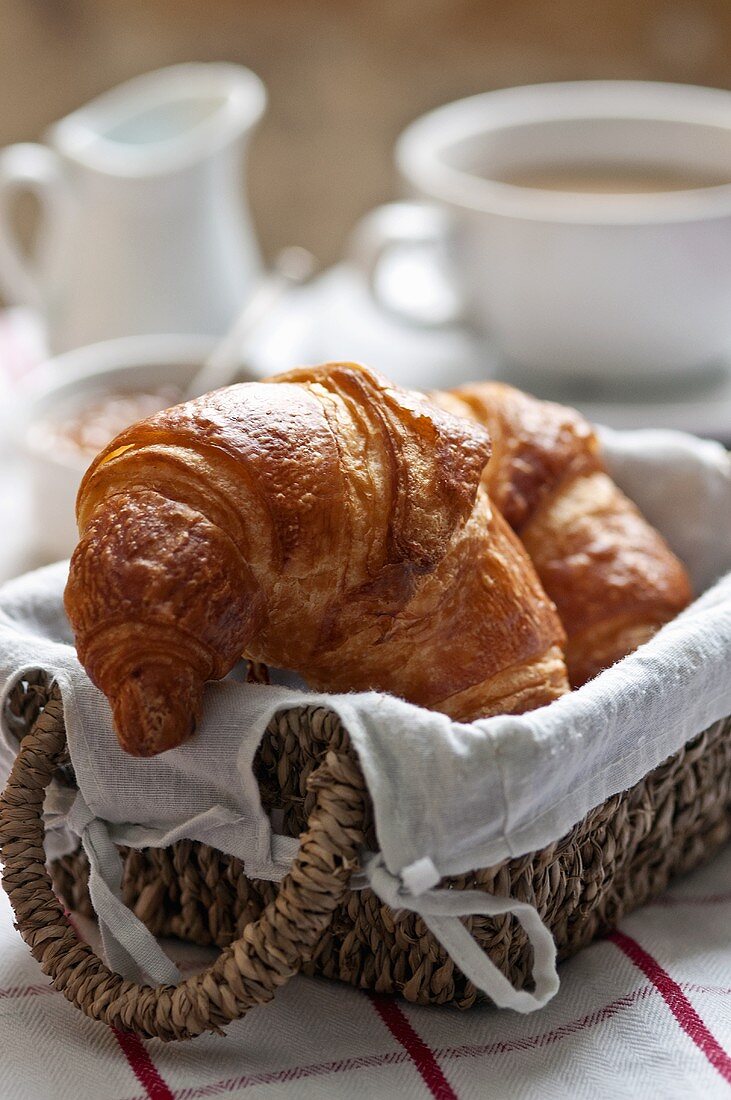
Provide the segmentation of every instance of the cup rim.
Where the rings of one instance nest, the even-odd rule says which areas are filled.
[[[64,399],[75,393],[79,395],[103,387],[106,379],[146,369],[181,367],[195,371],[215,347],[216,337],[193,334],[154,334],[148,335],[114,338],[67,351],[47,359],[28,373],[23,400],[27,413],[17,431],[15,442],[25,454],[63,468],[83,471],[89,463],[82,457],[76,462],[67,453],[54,454],[34,444],[32,428],[57,398]]]
[[[426,196],[472,212],[546,222],[611,225],[696,221],[731,215],[731,183],[685,190],[639,194],[586,194],[529,188],[485,178],[447,164],[443,155],[446,149],[475,135],[529,122],[615,119],[680,122],[731,130],[731,90],[661,82],[611,80],[607,81],[579,81],[525,85],[478,94],[435,109],[411,123],[397,140],[395,155],[397,168],[406,181]]]
[[[184,365],[193,364],[206,356],[215,346],[217,337],[197,334],[160,333],[147,335],[115,337],[76,348],[50,356],[31,370],[27,376],[27,397],[32,405],[56,393],[102,380],[115,371],[169,365],[180,362]]]
[[[253,71],[236,63],[222,62],[189,62],[162,68],[130,79],[101,94],[52,125],[46,133],[46,140],[63,154],[102,174],[135,177],[159,174],[184,167],[224,146],[236,136],[252,129],[263,115],[268,100],[265,85]],[[121,124],[124,119],[149,107],[153,98],[160,104],[194,96],[219,96],[223,102],[210,116],[195,123],[185,133],[148,144],[125,144],[112,140],[99,131]]]

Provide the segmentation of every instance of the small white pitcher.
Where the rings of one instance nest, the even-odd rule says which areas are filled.
[[[46,320],[51,346],[56,352],[110,337],[158,332],[216,334],[224,332],[260,273],[261,261],[244,200],[242,175],[244,146],[264,110],[267,95],[259,78],[241,66],[225,63],[193,63],[174,66],[131,80],[56,123],[45,136],[46,144],[17,144],[0,152],[0,290],[8,303],[36,308]],[[37,244],[31,257],[21,250],[12,222],[12,199],[23,190],[36,195],[40,208]]]

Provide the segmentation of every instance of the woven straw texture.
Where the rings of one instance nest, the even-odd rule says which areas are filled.
[[[168,849],[124,850],[124,900],[154,932],[225,949],[210,971],[177,987],[137,987],[111,974],[93,955],[82,977],[77,974],[79,950],[60,906],[49,906],[47,877],[39,864],[42,833],[35,824],[44,789],[54,772],[70,781],[60,705],[39,682],[17,692],[12,704],[30,729],[4,799],[0,837],[6,864],[5,884],[14,906],[20,930],[48,974],[88,1014],[162,1039],[185,1038],[219,1026],[269,997],[297,968],[382,992],[395,992],[416,1003],[472,1005],[479,996],[415,914],[387,909],[370,891],[347,892],[347,881],[360,843],[374,843],[372,813],[345,729],[334,715],[316,707],[287,712],[271,722],[255,763],[264,803],[284,824],[283,831],[304,837],[300,857],[282,884],[247,880],[238,861],[203,845],[183,841]],[[708,859],[731,833],[731,717],[713,725],[636,786],[599,806],[562,838],[543,850],[443,882],[455,889],[481,889],[532,903],[552,932],[564,958],[615,926],[625,913],[663,891],[671,877]],[[493,961],[516,986],[524,987],[533,961],[523,931],[513,917],[470,917],[464,922]],[[91,916],[85,855],[80,851],[53,864],[54,887],[72,908]],[[28,787],[34,790],[36,806],[27,812]]]

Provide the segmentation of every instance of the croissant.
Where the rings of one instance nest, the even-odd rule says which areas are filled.
[[[492,456],[483,473],[483,486],[527,549],[546,592],[555,603],[567,634],[566,658],[571,684],[577,687],[642,644],[690,602],[691,590],[686,570],[657,531],[653,529],[608,476],[593,427],[575,410],[533,398],[505,384],[485,381],[431,396],[442,407],[487,427],[492,441]]]
[[[131,753],[152,756],[189,738],[200,714],[204,682],[225,676],[241,656],[299,672],[313,688],[331,691],[379,689],[463,720],[500,713],[517,713],[548,703],[567,690],[562,626],[525,552],[480,483],[491,449],[484,428],[439,410],[422,396],[402,391],[365,367],[345,363],[300,369],[267,382],[232,386],[158,414],[123,431],[95,460],[83,480],[76,503],[80,540],[71,562],[65,602],[81,661],[93,681],[109,698],[120,744]]]

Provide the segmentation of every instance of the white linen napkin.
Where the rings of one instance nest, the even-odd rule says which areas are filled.
[[[31,669],[44,669],[61,687],[71,756],[81,794],[73,814],[63,807],[53,816],[54,853],[74,844],[74,824],[107,888],[115,874],[113,844],[162,847],[187,836],[243,859],[248,875],[280,880],[297,848],[292,838],[276,837],[262,808],[251,765],[261,737],[272,716],[292,707],[315,704],[337,712],[350,734],[373,801],[379,851],[366,858],[363,878],[388,904],[419,911],[465,972],[497,1002],[528,1012],[546,1002],[557,988],[551,938],[520,903],[434,889],[440,879],[538,849],[557,839],[609,796],[629,788],[712,723],[731,714],[731,574],[731,490],[731,460],[722,447],[673,432],[607,433],[603,439],[613,473],[688,564],[700,598],[645,646],[579,690],[532,714],[462,724],[381,693],[325,695],[276,686],[245,685],[232,679],[208,685],[201,729],[191,742],[151,760],[138,760],[121,753],[113,733],[108,705],[78,665],[61,602],[67,566],[57,565],[11,582],[0,591],[0,770],[7,772],[18,743],[4,704],[11,687]],[[535,945],[535,994],[503,989],[504,980],[479,952],[458,918],[460,914],[507,911],[523,921]],[[111,903],[101,920],[130,955],[127,911]],[[157,965],[145,955],[148,974]]]

